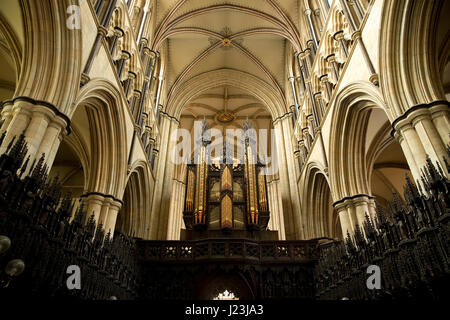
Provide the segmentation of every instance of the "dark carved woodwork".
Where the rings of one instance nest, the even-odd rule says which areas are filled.
[[[427,157],[427,166],[423,171],[421,182],[417,181],[417,187],[407,175],[404,191],[405,204],[395,192],[387,210],[377,204],[377,214],[374,222],[367,214],[364,226],[357,226],[354,236],[347,235],[346,242],[333,242],[322,246],[320,250],[320,258],[316,268],[316,299],[331,300],[346,298],[356,300],[417,298],[428,299],[448,299],[450,280],[450,206],[449,189],[450,183],[439,163],[434,164]],[[381,290],[369,290],[366,284],[368,278],[367,269],[371,264],[380,267],[382,283]],[[448,151],[450,157],[450,147]]]
[[[26,266],[23,274],[12,282],[8,288],[0,290],[0,295],[11,296],[41,296],[77,299],[108,299],[113,296],[122,299],[132,299],[136,298],[137,274],[137,265],[134,241],[117,232],[111,240],[111,234],[106,234],[101,225],[96,226],[93,215],[86,222],[86,212],[82,202],[75,214],[74,219],[70,221],[74,206],[70,192],[61,198],[61,187],[58,177],[47,182],[48,168],[44,163],[45,155],[29,167],[29,159],[23,161],[28,150],[23,133],[18,139],[14,139],[8,146],[6,153],[0,156],[0,234],[8,236],[12,242],[12,246],[5,256],[0,257],[1,263],[14,259],[22,259]],[[80,266],[81,272],[81,290],[68,290],[66,284],[68,276],[67,268],[72,265]],[[4,141],[5,133],[0,139],[0,144]],[[30,173],[22,179],[28,168]]]
[[[101,300],[116,297],[122,299],[211,299],[212,289],[230,289],[243,299],[341,299],[345,297],[354,300],[419,298],[447,299],[450,280],[450,211],[449,182],[443,168],[427,159],[427,167],[423,169],[422,179],[415,184],[407,177],[404,193],[405,204],[396,193],[388,207],[377,206],[377,215],[373,218],[366,216],[365,224],[356,227],[355,233],[344,241],[329,241],[325,244],[319,240],[303,241],[264,241],[234,238],[226,235],[222,238],[182,241],[145,241],[133,239],[119,233],[106,234],[101,225],[97,225],[93,216],[88,217],[82,200],[72,218],[75,204],[70,193],[63,195],[58,177],[49,180],[44,155],[32,163],[26,157],[28,148],[23,134],[7,144],[6,152],[0,156],[0,235],[7,235],[13,244],[8,252],[0,258],[0,267],[12,259],[22,259],[25,263],[25,271],[5,288],[0,288],[1,297],[49,297],[76,300]],[[67,290],[67,268],[72,265],[81,267],[82,283],[81,290]],[[381,268],[382,290],[368,290],[366,283],[368,278],[367,269],[372,264]],[[233,178],[244,180],[244,167],[239,165],[232,173]],[[224,169],[217,167],[210,175],[219,179]],[[5,132],[0,138],[0,145],[5,141]],[[447,172],[449,167],[445,158]]]

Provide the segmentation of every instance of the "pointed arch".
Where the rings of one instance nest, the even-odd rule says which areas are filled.
[[[274,120],[288,112],[284,96],[279,93],[270,85],[256,77],[244,72],[228,69],[221,69],[204,73],[193,78],[185,82],[179,87],[177,91],[171,94],[168,99],[168,109],[167,113],[177,118],[180,117],[181,112],[188,102],[210,89],[226,85],[241,88],[249,92],[260,99],[268,108]]]
[[[367,175],[367,163],[365,145],[366,140],[367,127],[370,116],[369,110],[376,108],[382,108],[386,113],[386,107],[380,94],[376,88],[368,82],[353,83],[349,85],[340,92],[336,99],[336,103],[333,111],[331,123],[329,151],[330,156],[330,182],[337,200],[357,194],[370,194],[370,187]]]
[[[15,96],[25,96],[37,100],[47,101],[56,106],[60,112],[67,114],[78,92],[82,67],[82,41],[81,30],[72,30],[67,27],[66,22],[68,17],[67,8],[73,5],[80,5],[78,0],[45,1],[21,0],[24,21],[25,47],[23,55],[22,68]]]
[[[107,81],[99,79],[93,79],[82,88],[75,104],[76,108],[72,109],[71,118],[75,111],[80,112],[85,112],[88,120],[88,128],[90,135],[90,157],[89,180],[87,184],[89,192],[97,192],[113,196],[120,199],[122,196],[126,181],[128,148],[127,143],[127,136],[124,112],[125,108],[119,92],[113,85]],[[76,121],[72,125],[77,126]]]
[[[436,40],[439,15],[446,1],[442,0],[430,1],[420,1],[408,0],[402,1],[386,0],[383,6],[380,38],[380,83],[386,102],[392,109],[390,119],[395,119],[399,117],[412,107],[421,104],[426,104],[439,100],[446,100],[440,77],[435,75],[440,74],[438,58],[439,54]]]
[[[150,178],[148,163],[144,161],[137,161],[131,166],[131,170],[127,180],[127,184],[123,195],[124,205],[119,213],[116,226],[122,233],[139,238],[148,239],[150,227],[149,225],[151,209],[151,197],[147,196],[147,191],[152,189],[149,184]]]
[[[320,164],[312,162],[307,165],[305,179],[305,184],[301,195],[302,199],[302,210],[304,229],[306,233],[306,238],[335,237],[341,237],[340,233],[341,228],[339,223],[337,223],[338,218],[332,206],[333,198],[328,177]]]

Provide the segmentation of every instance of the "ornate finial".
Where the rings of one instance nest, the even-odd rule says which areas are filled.
[[[392,191],[393,195],[393,199],[392,203],[393,205],[393,209],[396,211],[394,212],[399,212],[403,210],[403,203],[400,197],[397,192],[393,189]]]
[[[80,199],[79,202],[79,207],[75,215],[74,222],[80,225],[84,225],[85,215],[84,206],[85,208],[85,203],[84,199]]]
[[[206,117],[206,116],[203,117],[202,126],[202,130],[200,139],[201,143],[205,145],[211,143],[211,139],[207,122]]]
[[[6,136],[6,131],[4,131],[0,138],[0,147],[2,145],[4,140]]]
[[[439,176],[438,172],[431,159],[428,154],[427,156],[426,154],[427,170],[431,178],[432,183],[433,182],[438,180],[438,176]]]
[[[38,180],[42,177],[44,165],[45,158],[45,154],[42,154],[42,155],[37,164],[35,168],[33,169],[31,177]]]
[[[207,121],[206,119],[206,115],[203,116],[202,127],[202,134],[204,134],[208,129]]]
[[[345,243],[347,248],[347,250],[349,254],[353,254],[356,250],[356,249],[351,236],[349,231],[347,231],[347,235]]]
[[[438,169],[439,174],[441,177],[441,179],[445,178],[446,175],[445,174],[442,167],[439,162],[440,161],[436,161],[436,165]]]
[[[244,131],[248,131],[248,130],[252,129],[251,122],[250,124],[249,118],[247,115],[246,120],[246,121],[244,125]]]
[[[447,172],[450,173],[450,165],[447,159],[448,158],[443,157],[445,165],[446,165]]]
[[[364,236],[363,234],[360,226],[358,222],[355,227],[355,231],[354,235],[355,239],[357,245],[361,245],[364,241]]]
[[[95,213],[94,210],[92,214],[89,218],[87,222],[86,228],[89,234],[89,235],[94,236],[95,229],[96,225],[95,217]]]
[[[379,201],[375,201],[376,205],[377,223],[378,227],[380,228],[385,224],[387,223],[387,219],[386,214],[383,207],[377,202]]]
[[[64,198],[62,199],[60,207],[58,211],[62,216],[64,219],[70,218],[73,208],[72,197],[72,190],[69,190],[64,196]]]
[[[367,212],[365,213],[364,230],[365,232],[368,237],[371,236],[373,236],[375,233],[375,228],[370,217]]]
[[[6,151],[7,154],[9,154],[10,150],[12,147],[16,138],[16,136],[14,136],[8,145]]]
[[[420,195],[416,187],[412,181],[407,173],[405,173],[406,183],[405,188],[404,186],[404,191],[405,201],[406,199],[407,203],[411,204],[415,201],[414,200],[420,197]]]
[[[22,166],[20,171],[19,174],[19,178],[22,179],[22,177],[26,170],[28,166],[28,164],[30,160],[30,156],[29,155],[25,162]]]

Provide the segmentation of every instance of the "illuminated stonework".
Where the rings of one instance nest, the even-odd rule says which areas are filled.
[[[224,292],[219,294],[217,297],[213,298],[213,300],[229,301],[232,300],[239,300],[239,298],[235,296],[235,294],[226,290]]]

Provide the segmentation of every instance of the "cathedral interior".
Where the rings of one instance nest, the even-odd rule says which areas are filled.
[[[0,13],[0,296],[41,297],[71,300],[356,300],[445,299],[449,297],[450,273],[450,21],[444,17],[450,12],[450,1],[435,0],[1,0]]]

